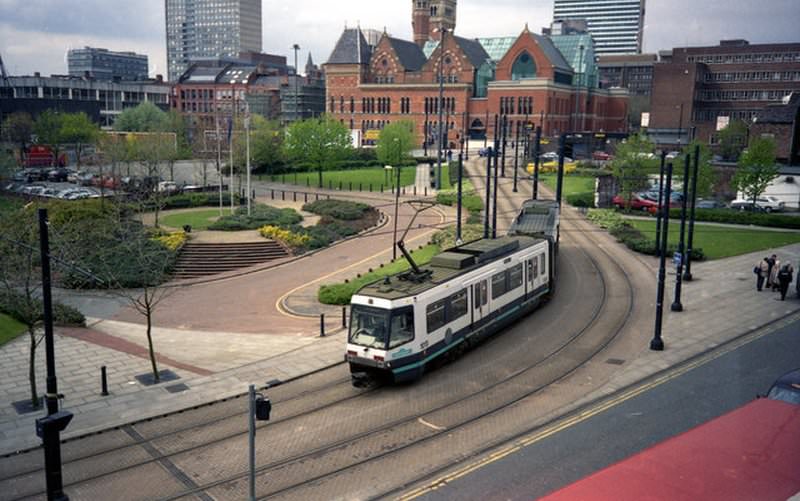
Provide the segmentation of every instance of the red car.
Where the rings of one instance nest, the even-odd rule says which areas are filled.
[[[607,161],[612,159],[613,157],[609,153],[602,151],[596,151],[592,153],[592,156],[593,160],[600,161]]]
[[[639,210],[654,213],[657,208],[657,202],[644,197],[638,194],[634,194],[630,201],[630,208],[633,210]],[[621,195],[618,195],[613,198],[612,203],[617,209],[625,209],[628,205],[628,200],[624,199]]]

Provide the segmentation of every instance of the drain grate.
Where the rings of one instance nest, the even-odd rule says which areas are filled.
[[[607,364],[614,365],[618,365],[620,366],[624,364],[625,362],[625,360],[611,358],[606,361]]]
[[[164,389],[171,393],[177,393],[189,390],[189,388],[186,384],[182,383],[178,383],[180,384],[177,384],[165,387]]]

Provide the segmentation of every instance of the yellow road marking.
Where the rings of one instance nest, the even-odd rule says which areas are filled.
[[[297,315],[283,309],[283,301],[290,295],[303,288],[325,280],[337,274],[361,265],[370,260],[389,252],[384,250],[363,259],[346,267],[333,272],[313,280],[294,288],[278,298],[275,306],[278,312],[288,317],[300,319],[308,319],[311,317],[305,316]],[[409,240],[409,243],[421,239],[434,232],[436,230],[432,230],[416,236]],[[440,219],[438,224],[442,224],[446,220],[446,216],[443,212],[439,212]],[[387,214],[387,227],[392,220],[392,216]]]
[[[706,354],[694,361],[678,366],[652,381],[630,389],[613,398],[553,424],[539,431],[517,440],[512,444],[504,447],[484,458],[462,467],[449,474],[444,475],[422,487],[413,490],[399,497],[398,500],[407,501],[414,499],[443,487],[450,483],[483,467],[538,442],[614,407],[643,393],[663,384],[735,350],[745,345],[764,337],[789,324],[800,320],[800,314],[795,314],[771,326],[747,335],[722,348]]]

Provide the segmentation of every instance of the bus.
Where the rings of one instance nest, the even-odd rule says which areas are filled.
[[[731,412],[665,441],[550,494],[542,499],[549,501],[606,500],[623,501],[627,500],[678,501],[686,500],[721,501],[747,500],[770,501],[800,500],[800,406],[771,399],[759,398]]]

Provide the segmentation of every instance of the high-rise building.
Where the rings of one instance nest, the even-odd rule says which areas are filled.
[[[414,42],[421,47],[429,40],[439,39],[438,32],[439,28],[445,28],[449,33],[455,29],[456,19],[457,0],[412,0],[413,16],[413,22],[412,20]]]
[[[81,49],[73,49],[68,51],[68,72],[70,76],[82,77],[87,76],[100,80],[141,81],[148,79],[148,57],[131,52],[115,52],[102,48],[85,47]]]
[[[586,21],[588,31],[594,39],[597,55],[624,54],[637,54],[642,52],[643,25],[645,13],[645,0],[555,0],[554,7],[554,20],[581,19]]]
[[[166,10],[166,28],[168,75],[170,81],[176,81],[188,68],[191,60],[203,58],[214,58],[224,56],[235,56],[244,51],[262,52],[262,17],[261,0],[165,0]]]

